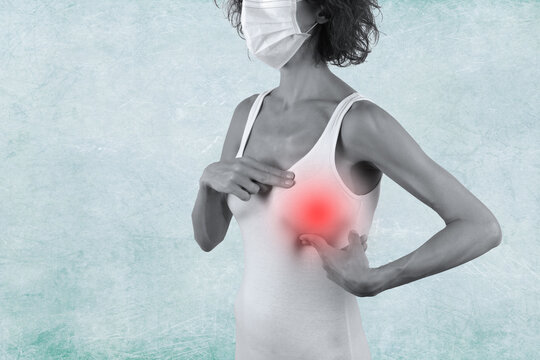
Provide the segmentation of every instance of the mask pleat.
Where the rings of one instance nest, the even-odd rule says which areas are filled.
[[[302,44],[312,34],[301,33],[296,22],[296,0],[244,0],[242,5],[241,22],[247,45],[249,49],[257,58],[275,68],[279,68],[292,57]]]

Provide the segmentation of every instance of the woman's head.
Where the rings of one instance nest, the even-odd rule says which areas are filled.
[[[312,24],[315,20],[319,23],[312,31],[313,36],[308,41],[316,41],[314,55],[316,62],[320,61],[343,67],[353,64],[363,63],[371,51],[372,42],[378,42],[379,32],[375,21],[374,10],[381,10],[376,0],[305,0],[303,6],[297,6],[297,20],[302,30],[306,30],[305,24]],[[245,39],[241,22],[242,0],[224,0],[227,17],[240,36]]]

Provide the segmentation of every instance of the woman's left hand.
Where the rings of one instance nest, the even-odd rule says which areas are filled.
[[[301,241],[306,242],[315,247],[323,262],[323,268],[326,270],[328,278],[349,292],[360,297],[376,296],[379,292],[379,283],[376,269],[370,268],[368,259],[365,253],[367,246],[367,235],[360,236],[353,230],[348,234],[349,245],[341,249],[337,249],[329,245],[323,237],[313,234],[302,234],[299,238]]]

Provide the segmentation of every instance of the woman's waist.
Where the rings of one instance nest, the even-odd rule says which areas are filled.
[[[261,297],[239,296],[235,305],[235,316],[237,328],[237,342],[244,346],[250,346],[260,351],[266,349],[279,352],[274,358],[288,358],[284,355],[299,354],[312,355],[304,358],[317,359],[346,359],[345,355],[349,353],[349,344],[351,335],[358,336],[358,333],[350,334],[350,324],[355,323],[356,330],[362,332],[358,306],[354,307],[353,303],[337,298],[333,301],[322,301],[319,297],[303,298],[299,296],[267,296]],[[334,357],[339,354],[344,357]]]
[[[324,276],[305,276],[283,277],[275,276],[270,278],[269,277],[244,276],[235,301],[235,306],[245,311],[252,311],[267,315],[285,313],[292,311],[308,315],[314,312],[341,313],[347,304],[346,297],[354,296]]]
[[[327,294],[317,294],[320,296],[306,296],[300,293],[276,294],[273,295],[265,293],[250,294],[249,292],[245,292],[237,296],[234,306],[236,319],[243,319],[254,325],[261,326],[275,324],[286,329],[300,327],[312,329],[322,327],[333,327],[341,328],[347,321],[346,315],[355,310],[351,307],[351,303],[344,301],[343,295],[337,294],[330,296]]]

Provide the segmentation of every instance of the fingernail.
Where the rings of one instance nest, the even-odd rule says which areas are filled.
[[[287,178],[292,179],[294,178],[294,173],[290,172],[287,173]]]

